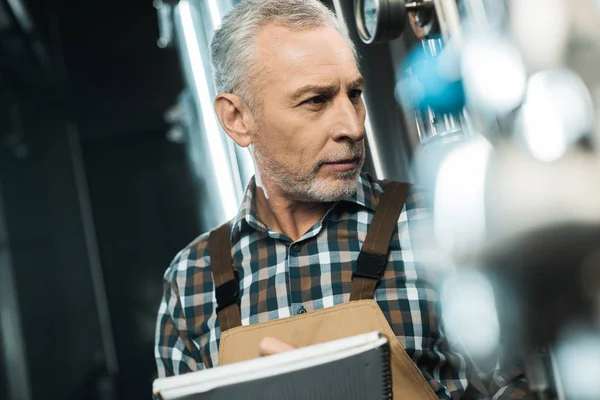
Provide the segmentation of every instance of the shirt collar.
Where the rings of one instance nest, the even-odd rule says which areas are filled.
[[[256,186],[255,177],[252,177],[249,182],[244,193],[240,207],[232,223],[232,233],[241,230],[246,225],[257,230],[267,231],[267,226],[258,219],[255,200],[255,194]],[[382,182],[375,179],[368,173],[361,173],[357,179],[356,186],[356,190],[354,194],[341,202],[352,203],[364,207],[372,211],[376,209],[379,198],[383,192]]]
[[[372,211],[376,210],[381,194],[383,193],[383,189],[381,185],[382,181],[378,181],[369,174],[362,172],[357,179],[356,189],[355,193],[343,202],[356,204],[366,208]]]
[[[255,200],[254,201],[256,186],[255,177],[253,176],[249,182],[244,193],[240,207],[232,223],[232,231],[234,232],[237,230],[242,229],[244,223],[245,223],[258,230],[265,230],[268,228],[258,219]]]

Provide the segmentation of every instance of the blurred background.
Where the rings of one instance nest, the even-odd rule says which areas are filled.
[[[254,173],[248,153],[234,145],[222,131],[212,111],[213,88],[208,48],[214,29],[237,0],[126,0],[116,4],[54,0],[0,0],[0,398],[15,400],[60,399],[149,399],[156,374],[153,352],[155,321],[162,290],[162,275],[176,253],[196,237],[235,215],[246,183]],[[600,98],[600,0],[321,0],[346,22],[359,53],[365,88],[367,155],[365,170],[378,177],[424,184],[434,213],[435,234],[431,238],[434,251],[419,256],[436,267],[445,267],[441,290],[447,334],[452,344],[466,348],[476,366],[493,366],[499,357],[524,357],[527,376],[537,399],[596,400],[600,391],[600,159],[598,151]]]
[[[156,10],[147,0],[115,3],[41,0],[25,1],[0,1],[0,270],[0,304],[3,342],[0,369],[0,399],[93,399],[109,389],[107,377],[113,376],[122,399],[149,398],[155,370],[152,347],[155,320],[162,289],[161,276],[175,254],[204,229],[198,213],[200,190],[193,180],[194,172],[186,156],[185,144],[167,139],[169,127],[163,116],[185,87],[176,51],[162,51],[156,44],[158,32]]]

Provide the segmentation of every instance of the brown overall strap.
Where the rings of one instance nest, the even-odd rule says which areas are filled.
[[[239,304],[239,289],[238,274],[234,269],[231,255],[230,234],[231,224],[228,222],[210,232],[208,240],[209,251],[212,273],[215,286],[215,292],[217,303],[217,316],[220,328],[222,332],[241,325],[241,320]]]
[[[411,186],[407,183],[389,182],[380,198],[379,203],[358,258],[356,271],[352,274],[352,284],[350,300],[373,299],[375,289],[384,273],[387,262],[388,251],[390,242]]]

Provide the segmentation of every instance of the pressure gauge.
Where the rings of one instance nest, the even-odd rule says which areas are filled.
[[[363,10],[362,10],[364,21],[364,27],[367,34],[372,36],[376,33],[378,22],[377,20],[379,15],[379,2],[376,0],[364,0]]]
[[[356,23],[359,35],[362,41],[367,44],[395,39],[402,34],[406,21],[406,9],[404,0],[355,0],[354,6]]]

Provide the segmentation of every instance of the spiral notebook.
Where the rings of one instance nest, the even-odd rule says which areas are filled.
[[[154,380],[153,392],[161,400],[221,400],[244,399],[278,400],[282,399],[315,400],[341,400],[392,399],[392,387],[390,365],[390,351],[387,338],[378,331],[302,348],[284,353],[172,377]]]

